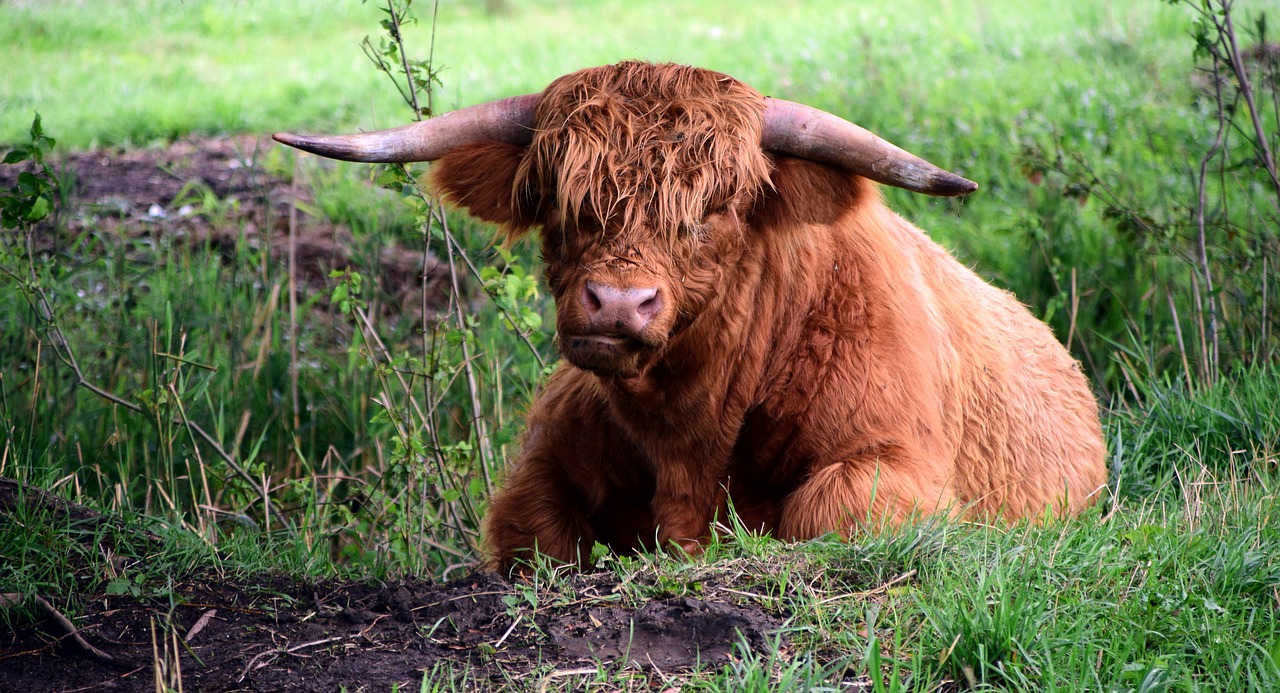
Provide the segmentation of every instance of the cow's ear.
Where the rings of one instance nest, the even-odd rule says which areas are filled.
[[[756,199],[751,212],[755,228],[786,227],[811,224],[823,225],[832,223],[845,212],[865,201],[878,199],[878,192],[870,181],[823,164],[792,157],[774,155],[773,168],[770,178],[771,186],[767,186]]]
[[[536,202],[514,187],[520,163],[527,150],[522,146],[492,141],[485,141],[454,148],[434,163],[430,175],[430,184],[450,204],[467,209],[475,217],[500,225],[510,241],[518,238],[536,225]]]

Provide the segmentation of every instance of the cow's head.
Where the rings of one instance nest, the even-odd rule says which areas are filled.
[[[541,93],[484,104],[397,129],[351,136],[315,137],[275,135],[280,142],[329,157],[366,162],[437,161],[431,179],[446,198],[479,217],[502,225],[510,238],[540,228],[548,282],[556,301],[560,351],[574,365],[605,375],[629,376],[639,373],[663,353],[672,337],[698,317],[719,291],[723,268],[740,254],[749,210],[760,195],[774,194],[769,153],[793,156],[830,165],[883,183],[936,195],[963,195],[977,188],[973,183],[935,167],[842,119],[801,105],[763,97],[752,88],[720,73],[682,66],[627,62],[578,72],[558,79]]]

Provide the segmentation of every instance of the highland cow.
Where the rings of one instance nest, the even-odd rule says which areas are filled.
[[[510,240],[537,230],[557,311],[557,341],[563,361],[531,406],[520,455],[488,511],[483,539],[492,568],[506,570],[535,550],[560,561],[585,564],[596,541],[618,552],[673,545],[695,554],[731,505],[746,527],[793,541],[835,532],[845,536],[922,512],[1007,520],[1074,514],[1093,502],[1107,478],[1096,402],[1078,365],[1048,329],[1011,295],[989,285],[884,204],[875,182],[944,197],[968,194],[976,187],[829,113],[765,96],[726,75],[690,67],[629,62],[567,74],[539,93],[476,106],[394,130],[346,136],[276,136],[281,142],[326,156],[355,161],[434,161],[432,184],[450,202],[502,227]]]

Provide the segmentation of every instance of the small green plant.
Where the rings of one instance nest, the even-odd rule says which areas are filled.
[[[472,241],[458,237],[439,202],[425,188],[418,173],[400,164],[373,169],[375,183],[398,194],[415,219],[425,253],[434,253],[448,269],[448,304],[438,312],[421,311],[422,337],[414,349],[393,349],[361,299],[361,276],[339,272],[332,298],[342,312],[352,315],[360,342],[353,347],[380,385],[374,422],[388,426],[393,432],[389,466],[376,500],[397,538],[390,544],[408,565],[428,567],[413,555],[419,546],[451,556],[454,562],[470,560],[477,552],[480,511],[494,487],[496,477],[505,466],[505,445],[515,439],[506,415],[506,393],[514,376],[520,389],[529,390],[547,368],[540,349],[545,339],[536,302],[541,299],[535,278],[511,250],[489,248],[491,262],[473,259]],[[410,59],[403,27],[417,22],[409,1],[389,0],[381,9],[385,36],[376,45],[367,37],[361,45],[376,69],[391,79],[415,119],[433,115],[433,92],[440,84],[438,67],[430,60]],[[490,323],[470,311],[469,285],[474,282],[491,301],[497,320]],[[513,351],[507,341],[513,336],[521,343]]]
[[[6,153],[2,163],[7,166],[30,162],[35,170],[19,172],[16,185],[7,190],[0,191],[0,226],[6,229],[28,229],[52,214],[58,195],[58,179],[45,159],[57,142],[45,134],[39,113],[34,116],[29,132],[29,143],[15,147]]]

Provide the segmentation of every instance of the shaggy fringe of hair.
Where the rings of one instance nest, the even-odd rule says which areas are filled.
[[[563,220],[583,223],[585,214],[609,236],[640,234],[674,240],[685,234],[695,233],[704,216],[735,202],[747,202],[769,181],[770,164],[760,145],[765,101],[758,91],[723,74],[677,65],[633,61],[584,70],[557,79],[541,94],[535,115],[538,129],[517,174],[515,189],[536,192],[543,200],[553,196]]]

